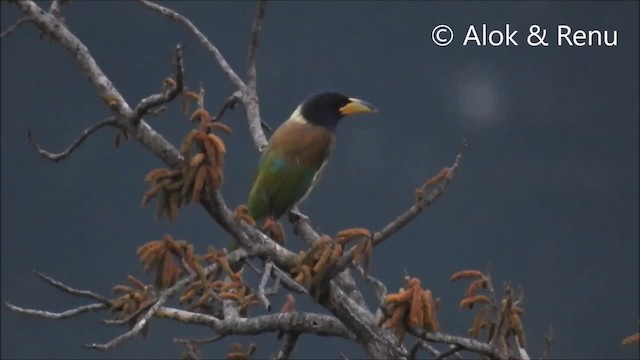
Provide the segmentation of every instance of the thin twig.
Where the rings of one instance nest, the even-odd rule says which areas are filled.
[[[289,359],[295,349],[297,342],[298,338],[300,334],[296,332],[291,332],[286,334],[281,347],[276,357],[277,360],[284,360]]]
[[[227,99],[223,104],[223,105],[213,120],[214,121],[220,121],[224,115],[227,110],[234,109],[237,103],[241,101],[242,95],[241,91],[237,91],[227,98]]]
[[[31,20],[31,19],[27,17],[24,17],[19,19],[8,28],[0,34],[0,40],[4,39],[5,37],[9,35],[14,31],[20,26],[25,23]]]
[[[145,326],[155,314],[163,305],[167,298],[166,296],[160,296],[158,299],[141,319],[137,321],[135,325],[128,331],[120,335],[109,342],[108,343],[100,344],[95,343],[91,344],[84,344],[83,346],[94,349],[99,350],[109,350],[117,346],[127,340],[139,334]]]
[[[184,72],[183,49],[182,44],[177,44],[174,50],[174,61],[173,61],[175,69],[175,85],[169,87],[160,93],[152,95],[141,100],[134,110],[134,115],[133,119],[134,123],[139,122],[145,114],[149,112],[153,108],[163,105],[174,100],[179,93],[183,91],[184,87]]]
[[[274,265],[272,271],[281,281],[281,283],[288,289],[300,293],[308,293],[308,291],[301,285],[289,276],[290,275],[279,268],[279,267]]]
[[[97,303],[85,305],[81,306],[61,312],[52,312],[40,310],[22,308],[7,302],[3,303],[10,309],[15,312],[27,315],[50,319],[64,319],[68,318],[85,313],[97,311],[102,310],[107,308],[107,305],[102,303]]]
[[[70,287],[44,274],[37,271],[33,271],[40,279],[53,286],[65,292],[75,296],[87,298],[98,302],[106,305],[110,307],[112,304],[112,302],[104,297],[93,292],[85,290],[81,290]]]
[[[135,319],[141,314],[145,311],[149,309],[154,303],[154,301],[148,301],[144,303],[143,303],[136,311],[129,315],[123,318],[119,319],[109,319],[103,320],[104,323],[108,325],[121,325],[126,324]]]
[[[425,341],[421,339],[417,339],[416,343],[414,345],[411,349],[408,358],[410,360],[414,360],[416,359],[418,350],[422,349],[430,353],[433,357],[438,357],[441,353]]]
[[[61,11],[62,5],[66,2],[68,2],[65,0],[53,0],[49,8],[49,13],[50,13],[57,18],[61,19]]]
[[[381,230],[374,234],[373,245],[375,246],[381,243],[390,237],[412,221],[425,209],[431,205],[434,201],[442,195],[449,184],[460,167],[467,145],[466,140],[463,143],[462,149],[456,158],[452,166],[448,170],[446,175],[439,185],[432,190],[428,195],[419,200],[408,210],[399,216],[393,221],[387,225]]]
[[[197,27],[188,19],[174,10],[157,4],[150,1],[142,0],[139,2],[144,6],[159,13],[164,16],[169,18],[183,25],[193,34],[215,59],[233,84],[242,92],[246,92],[246,85],[238,75],[234,71],[221,53]]]
[[[242,100],[244,105],[247,117],[249,129],[253,139],[254,143],[260,152],[266,147],[267,142],[263,130],[265,128],[271,132],[271,128],[262,120],[260,116],[259,99],[257,93],[256,61],[259,38],[262,28],[262,24],[266,11],[266,0],[259,0],[254,20],[252,24],[251,37],[249,47],[247,60],[246,83],[246,89],[242,90],[243,94]]]
[[[499,359],[503,360],[507,358],[499,352],[498,349],[490,345],[474,339],[450,335],[438,332],[426,332],[426,330],[409,327],[406,330],[411,334],[421,339],[431,342],[457,345],[463,350],[474,352],[488,357],[491,359]]]
[[[462,349],[463,348],[458,345],[453,345],[446,351],[442,352],[433,359],[436,360],[441,360],[451,355],[458,355],[459,353]]]
[[[544,340],[545,346],[544,351],[542,355],[542,359],[544,360],[552,358],[551,357],[551,349],[554,339],[555,341],[553,325],[550,325],[546,332],[544,336]]]
[[[85,129],[81,135],[68,147],[63,152],[57,153],[51,153],[43,149],[38,145],[34,141],[30,130],[28,130],[28,140],[34,147],[41,157],[56,163],[63,160],[74,152],[76,148],[78,148],[86,138],[101,128],[107,126],[111,126],[115,127],[117,123],[114,116],[109,118],[91,126]]]
[[[364,278],[366,282],[372,285],[378,306],[384,304],[386,296],[388,292],[387,287],[379,280],[369,275],[366,275],[362,267],[357,265],[356,269],[360,275]]]
[[[176,338],[173,341],[177,343],[199,345],[216,342],[224,338],[225,337],[218,334],[216,334],[212,336],[207,338],[196,339]]]
[[[256,57],[259,40],[259,36],[262,28],[262,24],[266,11],[266,0],[258,0],[256,15],[252,24],[251,37],[248,53],[247,62],[246,81],[247,89],[250,94],[256,94]]]
[[[261,280],[259,284],[258,293],[258,298],[263,305],[267,311],[271,311],[271,305],[269,301],[266,296],[265,292],[266,285],[271,275],[273,264],[271,261],[267,261]]]
[[[274,285],[272,287],[265,290],[265,295],[274,295],[278,293],[279,292],[280,282],[280,277],[276,277],[274,281]]]

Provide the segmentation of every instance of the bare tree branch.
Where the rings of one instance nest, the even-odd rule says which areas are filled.
[[[259,101],[257,93],[256,59],[257,49],[259,41],[259,36],[262,29],[262,24],[266,11],[266,0],[259,0],[255,18],[252,24],[251,38],[248,52],[247,65],[247,87],[243,94],[243,101],[247,115],[249,129],[255,144],[260,152],[267,146],[267,141],[262,128],[266,126],[270,131],[270,128],[261,120],[259,109]]]
[[[134,110],[135,114],[133,118],[137,121],[140,121],[145,114],[151,109],[162,105],[172,101],[179,93],[183,91],[184,85],[184,73],[183,52],[183,48],[181,44],[177,44],[174,50],[175,86],[170,86],[161,93],[155,94],[141,100]]]
[[[211,315],[196,313],[175,308],[163,307],[156,313],[157,317],[175,320],[183,323],[200,325],[212,328],[216,335],[222,337],[233,335],[255,335],[267,332],[275,332],[279,331],[305,333],[310,333],[322,336],[332,336],[355,340],[355,336],[339,320],[332,316],[301,312],[281,313],[245,318],[239,317],[221,320]]]
[[[260,33],[262,29],[262,22],[264,18],[266,10],[266,0],[258,0],[257,10],[255,18],[252,24],[251,37],[247,60],[247,69],[246,80],[248,93],[256,94],[256,56]]]
[[[455,345],[461,348],[461,350],[465,350],[484,355],[492,359],[506,360],[504,356],[499,353],[497,349],[488,344],[469,338],[450,335],[438,332],[427,332],[423,330],[409,327],[406,331],[419,338],[430,342],[450,344]]]
[[[98,311],[108,308],[108,306],[102,303],[97,303],[80,306],[61,312],[52,312],[40,310],[22,308],[12,304],[8,302],[3,303],[11,310],[18,313],[33,316],[57,320],[60,319],[65,319],[79,315],[84,313]]]
[[[34,271],[35,274],[42,280],[56,288],[62,291],[70,294],[76,296],[90,299],[106,305],[111,306],[112,302],[104,297],[87,290],[81,290],[70,287],[40,272]]]
[[[291,333],[287,333],[284,339],[280,350],[276,357],[277,360],[285,360],[289,359],[295,349],[297,342],[298,338],[300,334],[296,332]]]
[[[42,158],[49,160],[56,163],[63,160],[73,153],[83,142],[87,138],[96,131],[106,126],[110,126],[115,127],[117,124],[115,117],[111,117],[85,129],[81,135],[70,145],[63,152],[57,153],[52,153],[43,149],[34,141],[30,130],[28,130],[28,140],[33,146]]]
[[[184,16],[173,10],[146,0],[141,0],[140,3],[146,7],[159,13],[164,16],[169,18],[179,23],[187,28],[191,33],[195,35],[199,42],[203,45],[219,64],[232,83],[243,93],[246,91],[246,85],[230,66],[224,57],[220,52],[194,24]]]
[[[405,226],[418,216],[424,209],[428,207],[438,198],[442,195],[449,184],[460,167],[467,145],[465,140],[462,150],[457,156],[452,166],[449,168],[447,173],[442,182],[425,197],[423,199],[419,199],[412,207],[378,232],[374,234],[373,246],[375,246],[383,242]],[[424,191],[426,190],[423,185],[423,189],[418,189]]]
[[[453,345],[446,351],[444,351],[435,357],[434,360],[439,360],[444,359],[448,356],[453,355],[457,355],[457,359],[462,357],[458,354],[462,349],[463,348],[458,345]]]
[[[259,284],[258,293],[258,298],[268,312],[271,310],[271,305],[265,294],[266,285],[268,281],[271,276],[273,265],[272,261],[267,261],[262,276],[261,280]]]
[[[425,341],[421,339],[417,339],[416,343],[414,345],[411,349],[408,358],[408,360],[415,360],[417,355],[418,350],[423,349],[431,354],[432,356],[437,357],[440,355],[440,352],[434,348],[428,343]]]
[[[31,19],[27,17],[24,17],[19,19],[8,28],[0,34],[0,40],[1,40],[8,36],[15,31],[18,27],[31,20]]]

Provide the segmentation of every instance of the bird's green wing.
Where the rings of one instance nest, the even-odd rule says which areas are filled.
[[[268,151],[264,155],[260,163],[249,197],[248,206],[250,214],[257,222],[269,214],[278,218],[286,212],[304,196],[311,186],[318,169],[317,168],[300,166],[286,161],[284,157],[273,151]]]

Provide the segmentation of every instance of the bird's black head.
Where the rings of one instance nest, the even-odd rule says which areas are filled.
[[[300,113],[305,120],[312,124],[322,126],[334,130],[341,118],[347,115],[352,115],[360,113],[375,112],[377,111],[374,106],[362,100],[351,98],[337,92],[322,92],[311,96],[304,101],[300,106]]]

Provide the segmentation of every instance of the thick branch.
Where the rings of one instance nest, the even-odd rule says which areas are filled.
[[[218,337],[223,337],[233,335],[255,335],[267,332],[275,332],[279,331],[305,333],[310,333],[322,336],[334,336],[354,340],[355,336],[334,316],[300,312],[282,313],[246,318],[239,317],[221,320],[213,316],[204,314],[191,312],[175,308],[163,307],[157,313],[157,317],[175,320],[184,323],[202,325],[212,328]]]
[[[435,333],[431,332],[427,332],[421,329],[408,328],[408,332],[421,339],[431,342],[450,344],[458,346],[460,349],[469,351],[484,355],[492,359],[498,359],[503,360],[504,358],[497,350],[488,344],[472,339],[458,336],[454,336],[437,332]]]

